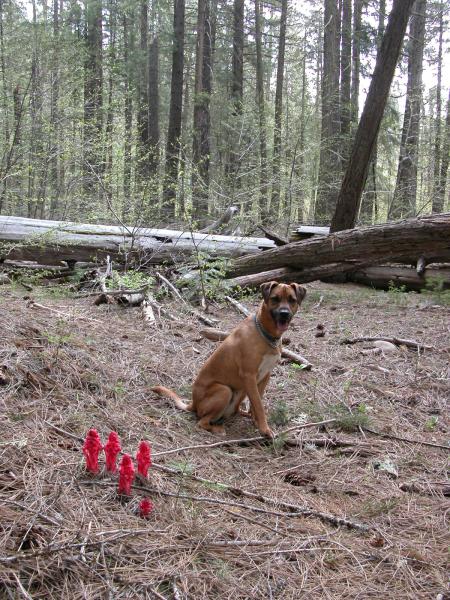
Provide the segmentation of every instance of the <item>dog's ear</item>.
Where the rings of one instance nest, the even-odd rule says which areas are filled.
[[[294,290],[296,294],[298,304],[300,305],[305,297],[306,295],[306,289],[298,284],[296,283],[291,283],[290,285]]]
[[[278,285],[278,282],[272,281],[271,282],[263,283],[260,287],[263,298],[265,302],[267,302],[269,298],[271,292],[273,288],[277,285]]]

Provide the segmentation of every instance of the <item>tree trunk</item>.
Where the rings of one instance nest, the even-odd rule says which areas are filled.
[[[173,43],[171,84],[169,119],[167,142],[163,204],[161,210],[161,216],[167,222],[175,218],[175,203],[177,186],[182,114],[183,86],[184,46],[185,0],[174,0]]]
[[[319,184],[318,195],[315,208],[315,221],[319,224],[328,224],[335,208],[338,188],[338,184],[341,167],[339,157],[339,132],[340,128],[339,105],[339,50],[336,42],[339,17],[337,0],[325,0],[324,9],[324,37],[322,87],[322,112],[321,135],[321,147],[319,173]]]
[[[228,271],[228,277],[236,277],[284,267],[290,267],[297,270],[340,263],[343,271],[355,270],[355,265],[369,264],[397,260],[404,257],[435,256],[445,253],[450,254],[450,213],[405,220],[401,222],[343,231],[324,237],[314,238],[304,241],[291,243],[275,249],[266,251],[261,255],[243,257],[234,261]]]
[[[153,0],[152,7],[152,39],[149,46],[148,69],[148,91],[149,113],[149,174],[153,177],[157,175],[158,169],[160,152],[159,148],[160,140],[160,134],[159,121],[160,117],[159,104],[159,24],[156,12],[156,0]]]
[[[149,70],[148,61],[148,0],[140,0],[140,10],[139,25],[140,37],[138,59],[137,82],[138,112],[137,117],[138,139],[138,153],[137,157],[138,163],[137,168],[139,176],[138,183],[140,189],[145,189],[149,173],[149,113],[148,90],[148,74]]]
[[[268,185],[267,148],[266,135],[267,137],[266,126],[264,88],[264,73],[262,49],[262,20],[260,10],[260,0],[255,0],[255,34],[256,56],[256,95],[258,108],[259,126],[260,173],[259,207],[262,222],[266,220],[268,205],[267,207],[268,199],[267,197]]]
[[[126,10],[123,16],[124,62],[124,139],[123,182],[123,196],[122,215],[123,219],[128,220],[131,212],[130,200],[131,178],[131,167],[132,161],[131,157],[132,139],[132,92],[130,88],[130,52],[132,51],[129,27],[129,22],[133,20],[133,16],[129,17]]]
[[[343,161],[345,167],[349,156],[351,142],[350,134],[351,112],[351,84],[352,62],[352,0],[343,0],[342,23],[341,65],[340,63],[341,73],[340,108],[341,124],[341,133]]]
[[[232,198],[234,197],[235,190],[240,187],[239,171],[240,167],[240,146],[239,142],[243,109],[243,60],[244,38],[244,0],[234,0],[233,17],[233,43],[232,66],[231,98],[232,108],[231,132],[228,164],[226,168],[226,172]]]
[[[394,0],[386,30],[377,58],[375,68],[359,124],[356,132],[351,155],[339,194],[335,213],[331,225],[332,232],[354,227],[359,210],[362,192],[366,181],[368,167],[376,140],[401,48],[404,35],[414,0]]]
[[[193,144],[193,162],[192,185],[193,217],[195,222],[203,226],[208,214],[209,176],[210,150],[210,114],[209,110],[211,90],[211,73],[212,69],[211,56],[211,27],[210,4],[209,0],[198,0],[197,38],[194,101]]]
[[[416,0],[413,9],[410,24],[410,38],[408,46],[408,75],[406,100],[396,184],[392,203],[388,215],[389,219],[409,217],[416,215],[417,175],[419,140],[420,114],[422,101],[422,80],[425,22],[426,0]]]
[[[432,212],[441,212],[444,205],[440,206],[440,190],[442,186],[440,177],[442,154],[441,156],[442,133],[442,126],[441,122],[442,116],[442,71],[443,49],[443,36],[444,6],[442,1],[439,8],[439,30],[437,76],[436,91],[436,115],[435,119],[436,127],[435,133],[434,154],[433,192],[432,193]],[[445,189],[445,180],[444,187]]]
[[[83,149],[84,191],[81,209],[85,211],[88,207],[92,210],[97,200],[98,181],[101,176],[101,158],[100,148],[102,125],[102,89],[103,85],[102,48],[102,6],[100,0],[88,0],[86,6],[86,55],[84,67],[84,111],[83,134]]]
[[[446,121],[444,137],[442,147],[442,156],[439,181],[439,190],[438,188],[435,204],[435,212],[441,212],[444,207],[445,194],[447,177],[450,159],[450,89],[449,92],[446,111]]]
[[[376,139],[369,166],[368,178],[367,179],[365,193],[362,197],[359,220],[363,224],[372,224],[376,219],[378,212],[377,187],[377,141]],[[377,34],[377,51],[379,51],[384,33],[386,10],[386,0],[380,0],[379,6],[379,10]]]
[[[51,80],[50,124],[50,130],[49,134],[51,142],[50,145],[50,169],[51,193],[50,216],[53,218],[57,209],[57,203],[60,193],[59,168],[59,150],[58,146],[59,138],[59,117],[58,113],[59,93],[59,54],[60,50],[59,45],[59,0],[53,0],[53,42],[52,57]]]
[[[348,276],[348,280],[357,283],[361,283],[375,288],[388,290],[393,287],[403,287],[407,290],[411,290],[418,291],[429,288],[433,281],[442,281],[443,289],[450,289],[450,268],[431,268],[425,269],[423,275],[419,275],[414,267],[400,266],[383,266],[369,266],[351,273]]]
[[[273,159],[272,162],[272,191],[270,212],[276,220],[279,216],[280,204],[280,195],[281,189],[280,182],[283,178],[281,164],[282,142],[282,120],[283,98],[284,71],[286,36],[287,13],[288,5],[287,0],[281,0],[281,13],[279,39],[277,70],[275,103],[274,126]]]
[[[358,122],[359,112],[359,98],[360,76],[361,33],[362,21],[362,14],[363,0],[354,0],[353,14],[352,57],[351,97],[351,121],[353,130],[355,130]],[[380,12],[382,8],[381,3],[386,0],[381,0],[380,5]]]
[[[128,262],[135,257],[139,263],[158,264],[162,262],[176,263],[185,260],[198,252],[203,252],[220,257],[242,256],[249,253],[255,253],[261,250],[274,247],[274,243],[266,238],[242,237],[163,229],[130,228],[121,226],[99,225],[37,220],[15,217],[0,217],[0,242],[14,242],[9,248],[7,243],[0,246],[0,259],[21,260],[35,260],[42,264],[55,264],[63,260],[89,261],[103,259],[108,255],[119,263]]]

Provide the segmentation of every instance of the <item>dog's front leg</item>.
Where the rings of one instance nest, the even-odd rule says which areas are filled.
[[[263,436],[271,438],[275,437],[268,425],[257,381],[255,376],[249,375],[244,378],[245,389],[251,405],[251,412],[257,427]],[[261,390],[264,391],[265,385],[264,385]]]

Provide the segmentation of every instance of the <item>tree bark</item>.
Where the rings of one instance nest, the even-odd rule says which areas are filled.
[[[386,30],[377,58],[367,97],[355,137],[350,159],[344,177],[339,194],[335,213],[332,220],[331,227],[332,232],[348,229],[354,227],[359,210],[362,192],[366,181],[368,167],[377,137],[381,121],[400,52],[408,21],[414,0],[394,0]]]
[[[443,207],[439,207],[439,203],[441,183],[440,179],[441,157],[442,131],[442,126],[441,122],[442,116],[442,71],[443,49],[444,10],[443,2],[441,2],[439,8],[439,35],[438,46],[437,69],[436,96],[435,136],[434,145],[434,160],[433,181],[432,204],[432,212],[438,212],[442,211]]]
[[[265,251],[262,255],[248,256],[233,261],[228,271],[228,277],[237,277],[284,267],[288,267],[298,270],[337,263],[342,265],[342,271],[355,270],[355,265],[368,264],[391,261],[405,257],[432,256],[450,252],[450,213],[443,213],[389,224],[346,230],[325,237],[315,238],[304,241],[291,243],[275,249]]]
[[[370,266],[348,274],[348,280],[380,289],[389,290],[392,286],[399,287],[403,286],[407,290],[419,291],[428,288],[433,281],[442,281],[443,289],[450,289],[450,269],[429,268],[425,270],[422,276],[418,275],[415,268],[404,266],[390,266],[382,265],[380,266]]]
[[[169,119],[167,141],[163,204],[161,210],[161,215],[167,223],[175,218],[175,203],[177,186],[181,131],[182,115],[183,85],[184,47],[185,5],[185,0],[174,0],[173,43],[171,84]]]

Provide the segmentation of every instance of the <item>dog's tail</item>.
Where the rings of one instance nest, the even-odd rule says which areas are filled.
[[[192,411],[192,402],[185,403],[182,398],[178,396],[175,392],[163,386],[157,386],[150,389],[158,395],[173,400],[177,408],[184,411]]]

